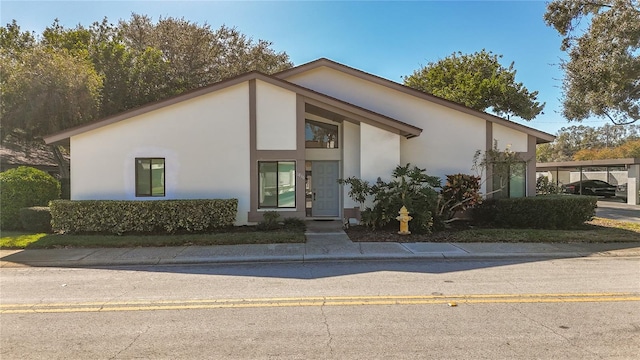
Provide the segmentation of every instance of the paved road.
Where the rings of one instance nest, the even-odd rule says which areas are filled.
[[[640,268],[637,258],[584,258],[535,261],[525,258],[496,261],[362,261],[180,266],[147,266],[94,269],[46,268],[4,268],[0,277],[0,359],[125,359],[140,358],[163,359],[260,359],[431,358],[632,359],[640,348]]]
[[[640,205],[630,205],[622,202],[618,199],[604,199],[598,200],[596,211],[596,216],[616,220],[640,223]]]

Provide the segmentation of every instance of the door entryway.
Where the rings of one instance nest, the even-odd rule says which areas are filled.
[[[337,181],[339,177],[339,161],[310,161],[311,165],[307,167],[306,179],[307,199],[306,203],[307,211],[307,216],[318,217],[340,217],[339,207],[340,203],[339,188]]]

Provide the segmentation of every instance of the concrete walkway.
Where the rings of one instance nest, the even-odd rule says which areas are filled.
[[[640,257],[640,243],[580,244],[512,243],[414,243],[352,242],[342,229],[340,221],[309,221],[305,235],[307,239],[306,243],[294,244],[234,245],[130,248],[11,250],[0,250],[0,267],[44,266],[57,267],[99,267],[133,265],[192,264],[250,262],[318,261],[327,260],[389,260],[412,259],[436,260],[453,259],[552,258],[595,257]]]

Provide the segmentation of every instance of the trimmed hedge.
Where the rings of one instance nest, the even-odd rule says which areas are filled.
[[[27,231],[40,233],[43,232],[49,233],[52,231],[51,222],[51,215],[49,207],[29,207],[20,209],[20,218],[23,229]]]
[[[46,172],[30,167],[21,166],[0,173],[0,226],[3,230],[20,229],[20,208],[39,206],[47,206],[51,200],[58,199],[60,195],[60,183],[54,178]]]
[[[196,233],[209,232],[216,229],[232,226],[236,218],[238,199],[217,199],[207,200],[198,200],[173,200],[139,201],[89,200],[76,201],[72,200],[60,200],[54,201],[50,204],[53,230],[66,233],[110,233],[114,234],[135,233],[170,233],[183,232]]]
[[[498,227],[515,228],[571,229],[578,227],[594,217],[597,204],[597,198],[593,196],[559,195],[542,195],[544,196],[491,200],[487,201],[472,211],[473,220],[481,223],[494,225]]]

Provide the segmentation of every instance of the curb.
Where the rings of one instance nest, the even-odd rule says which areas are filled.
[[[243,257],[182,258],[184,259],[168,258],[142,259],[118,259],[99,261],[86,261],[81,260],[71,261],[26,261],[22,262],[0,261],[0,268],[41,267],[109,267],[132,266],[175,265],[220,264],[274,263],[283,262],[310,262],[333,261],[374,261],[397,260],[437,260],[441,261],[454,260],[495,260],[518,259],[552,259],[575,258],[599,258],[604,257],[627,258],[640,258],[640,255],[622,255],[600,253],[564,252],[562,253],[470,253],[450,255],[443,253],[417,254],[372,254],[350,255],[309,255],[303,256],[295,255],[260,257],[261,256]]]

